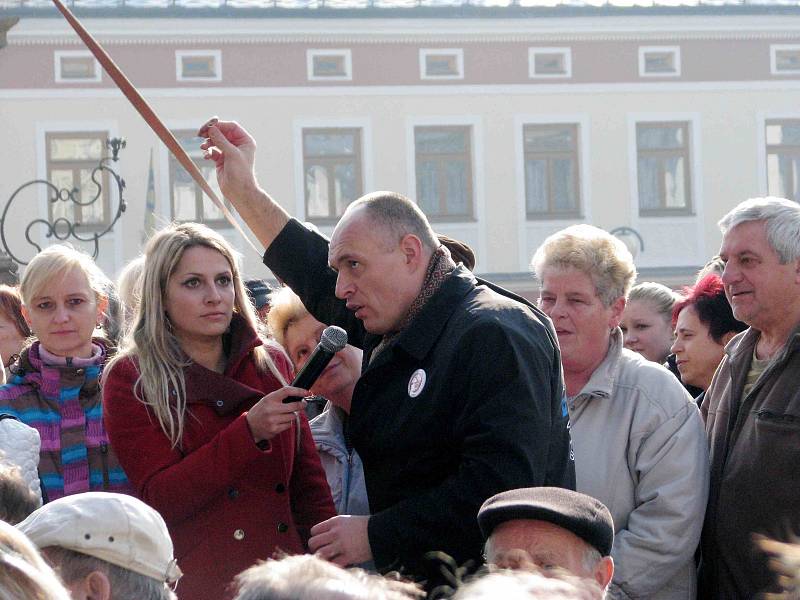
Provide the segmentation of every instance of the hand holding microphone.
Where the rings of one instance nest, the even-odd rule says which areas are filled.
[[[337,326],[329,326],[323,332],[319,343],[290,386],[279,389],[264,397],[248,411],[246,418],[255,442],[258,443],[271,438],[290,428],[298,411],[304,410],[306,402],[303,398],[310,395],[309,389],[320,376],[335,354],[347,345],[347,333]]]
[[[283,387],[261,398],[246,414],[246,419],[251,432],[256,443],[268,440],[290,428],[298,411],[304,410],[306,403],[302,398],[310,393],[305,389],[294,387]]]

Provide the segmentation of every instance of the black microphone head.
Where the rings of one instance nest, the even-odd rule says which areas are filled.
[[[345,330],[337,326],[328,326],[322,332],[319,344],[325,351],[335,353],[343,349],[347,343],[347,334]]]

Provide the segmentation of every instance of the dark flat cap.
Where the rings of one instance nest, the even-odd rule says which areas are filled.
[[[250,297],[256,309],[259,310],[268,304],[268,297],[272,289],[264,280],[258,279],[247,279],[244,283],[248,294]]]
[[[614,538],[614,528],[612,516],[604,504],[590,496],[566,489],[554,487],[534,487],[510,490],[496,495],[485,501],[479,510],[477,518],[480,529],[485,539],[489,537],[497,525],[510,520],[527,519],[545,521],[561,527],[573,533],[598,550],[603,557],[610,554]]]

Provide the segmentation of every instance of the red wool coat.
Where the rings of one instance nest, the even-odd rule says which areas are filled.
[[[219,600],[232,595],[229,586],[235,575],[259,560],[271,557],[277,548],[291,554],[306,552],[310,527],[336,514],[332,499],[305,416],[301,415],[301,439],[298,451],[296,425],[274,438],[265,452],[256,447],[245,418],[247,410],[264,395],[281,386],[272,374],[257,372],[251,350],[261,343],[255,332],[236,317],[232,324],[231,349],[225,374],[218,374],[194,363],[184,370],[188,408],[181,448],[174,449],[149,409],[135,398],[133,388],[139,372],[134,360],[119,362],[107,376],[103,392],[105,424],[111,443],[139,497],[159,511],[167,523],[175,548],[175,555],[184,574],[177,588],[178,597],[188,600]],[[270,348],[270,354],[287,380],[291,379],[291,366],[283,354]]]

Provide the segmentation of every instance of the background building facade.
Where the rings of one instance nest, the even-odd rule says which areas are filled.
[[[348,203],[368,190],[391,189],[414,197],[441,232],[468,242],[478,254],[477,271],[527,294],[534,289],[527,265],[534,250],[547,235],[569,224],[585,222],[619,232],[635,249],[641,277],[675,285],[689,282],[697,268],[715,254],[721,239],[715,222],[740,200],[760,194],[800,198],[800,8],[789,6],[533,7],[281,8],[89,6],[75,11],[216,185],[212,167],[203,160],[193,133],[211,115],[241,121],[259,140],[256,170],[261,184],[293,214],[328,233]],[[128,140],[116,168],[126,180],[127,211],[100,243],[100,265],[113,274],[141,250],[151,172],[156,224],[174,219],[203,221],[223,232],[245,256],[245,272],[264,275],[260,259],[230,228],[115,87],[54,8],[8,5],[1,12],[17,17],[0,52],[0,117],[6,138],[0,149],[0,203],[27,179],[46,179],[91,195],[91,168],[104,152],[105,139],[121,136]],[[116,201],[113,191],[89,208],[49,201],[43,189],[34,191],[14,219],[9,244],[23,244],[28,221],[63,217],[80,223],[79,231],[97,230],[112,217]],[[41,240],[41,225],[28,233]]]

